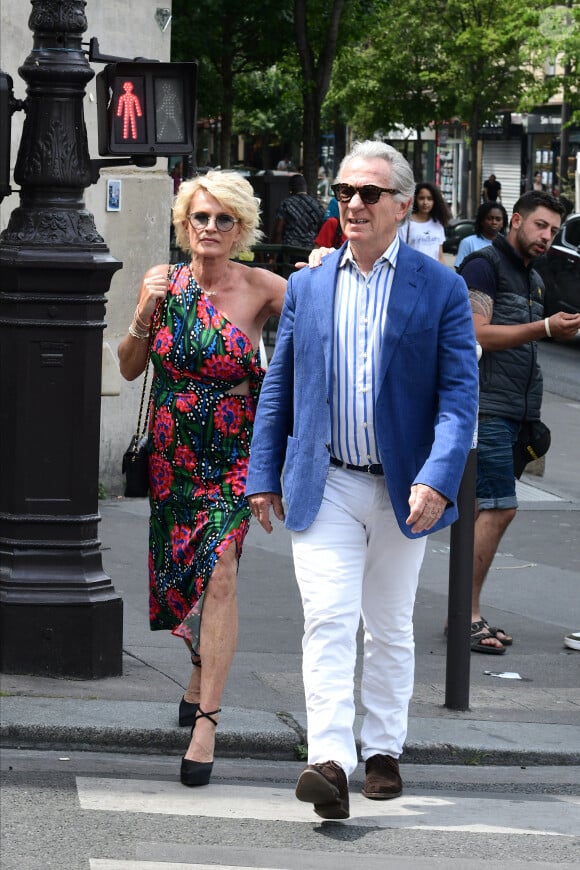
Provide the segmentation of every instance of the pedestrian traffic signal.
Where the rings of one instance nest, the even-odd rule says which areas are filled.
[[[0,71],[0,201],[11,193],[10,178],[11,132],[11,119],[12,109],[11,105],[12,85],[13,85],[12,78],[7,74]]]
[[[197,63],[122,62],[109,64],[97,76],[97,92],[99,139],[99,154],[104,155],[139,155],[162,156],[192,154]]]

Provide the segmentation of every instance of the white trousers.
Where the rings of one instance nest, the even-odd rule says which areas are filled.
[[[313,524],[305,531],[292,533],[294,565],[304,610],[303,669],[308,731],[308,764],[337,761],[349,776],[355,769],[358,761],[353,730],[355,712],[354,697],[354,673],[356,661],[356,637],[361,615],[364,628],[364,649],[361,698],[365,713],[361,734],[361,752],[363,761],[378,753],[398,758],[402,751],[407,731],[408,709],[414,682],[414,643],[412,617],[419,573],[425,551],[426,537],[413,540],[406,538],[398,528],[383,477],[330,466],[321,508]]]

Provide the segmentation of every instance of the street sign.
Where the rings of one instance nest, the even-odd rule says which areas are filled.
[[[139,155],[162,156],[192,154],[197,63],[122,62],[108,64],[97,77],[97,91],[99,138],[99,154],[104,155]]]

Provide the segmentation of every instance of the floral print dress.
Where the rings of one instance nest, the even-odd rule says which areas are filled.
[[[188,265],[179,264],[172,270],[166,303],[154,328],[151,356],[154,371],[149,422],[150,528],[149,574],[150,582],[150,629],[167,629],[190,642],[194,651],[198,650],[200,622],[204,594],[217,560],[227,547],[235,544],[239,558],[251,515],[244,494],[251,438],[258,395],[264,372],[248,337],[215,308],[193,277]],[[250,396],[232,395],[227,392],[245,380],[249,380]]]

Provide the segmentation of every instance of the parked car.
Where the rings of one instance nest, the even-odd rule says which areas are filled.
[[[247,166],[243,165],[235,165],[231,168],[240,174],[244,177],[251,177],[256,174],[257,174],[258,170],[254,167]]]
[[[545,285],[544,309],[546,317],[561,310],[572,313],[580,313],[580,213],[569,216],[557,234],[551,247],[547,253],[534,262],[534,267],[540,273]]]
[[[462,239],[470,235],[473,235],[475,231],[475,223],[473,219],[463,218],[457,218],[451,220],[447,226],[445,232],[446,237],[443,246],[443,252],[446,253],[456,255],[458,251],[459,245]]]

